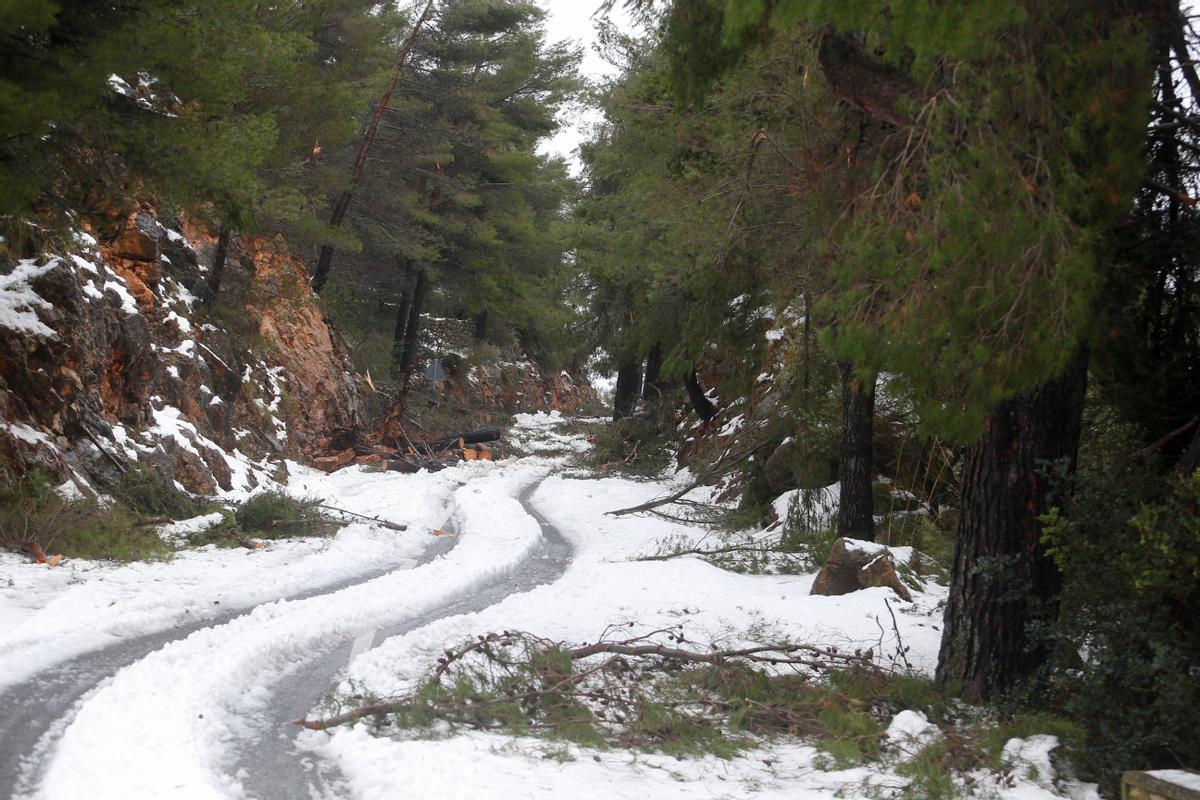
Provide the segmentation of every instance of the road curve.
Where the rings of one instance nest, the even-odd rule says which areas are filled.
[[[528,499],[540,482],[525,486],[518,499],[522,511],[541,526],[536,545],[506,571],[460,595],[448,594],[444,603],[376,630],[369,637],[331,636],[326,646],[314,650],[303,662],[289,669],[279,682],[267,687],[271,693],[263,718],[247,719],[244,737],[225,748],[225,764],[232,764],[247,796],[259,798],[335,797],[344,793],[336,775],[321,772],[310,756],[298,753],[293,744],[295,730],[290,721],[309,712],[347,664],[352,647],[360,651],[374,642],[421,627],[441,618],[481,610],[509,596],[557,579],[565,570],[572,550],[560,534],[529,506]],[[200,622],[133,639],[59,664],[0,693],[0,798],[34,794],[64,731],[71,727],[82,701],[107,685],[118,672],[201,630],[219,628],[255,611],[249,607]],[[310,599],[356,587],[395,570],[390,568],[292,596],[288,600]],[[459,539],[448,537],[434,540],[417,565],[431,564],[452,550]]]
[[[99,650],[84,654],[40,671],[35,677],[11,686],[0,692],[0,797],[16,797],[30,792],[34,788],[31,784],[53,743],[54,736],[71,718],[76,703],[90,691],[121,670],[168,644],[185,638],[198,630],[222,625],[251,612],[254,607],[243,607],[218,616],[134,638]],[[332,593],[373,580],[396,569],[381,569],[277,599],[300,600]],[[453,547],[453,541],[438,538],[427,547],[417,564],[427,563]]]
[[[256,738],[239,752],[238,768],[246,777],[243,783],[247,797],[256,800],[294,800],[298,798],[337,798],[346,796],[344,785],[334,769],[297,750],[294,740],[299,730],[291,721],[307,715],[336,680],[349,661],[355,643],[347,637],[288,678],[276,691],[271,704],[271,716]],[[518,498],[523,508],[541,527],[542,541],[532,555],[507,575],[461,599],[377,632],[370,647],[391,637],[407,633],[444,618],[480,611],[508,597],[561,578],[572,557],[572,548],[560,532],[532,507],[528,500],[540,485],[540,480],[524,489]]]

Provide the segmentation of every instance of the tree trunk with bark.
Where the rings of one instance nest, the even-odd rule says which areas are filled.
[[[229,244],[231,236],[230,231],[223,225],[219,230],[211,273],[208,283],[205,303],[211,303],[218,295],[228,255]]]
[[[904,110],[905,103],[919,98],[919,89],[902,70],[881,62],[868,54],[852,35],[836,33],[831,27],[823,32],[818,54],[818,58],[826,78],[837,97],[852,107],[875,119],[899,128],[906,128],[911,122]]]
[[[329,224],[334,229],[340,228],[352,202],[354,190],[362,178],[368,154],[373,143],[382,116],[396,87],[403,68],[412,50],[417,36],[430,17],[435,7],[435,0],[429,0],[409,35],[401,46],[388,86],[373,110],[353,165],[349,184],[339,195],[334,205]],[[327,281],[332,263],[333,245],[327,242],[323,244],[320,250],[317,264],[311,278],[311,288],[317,294],[321,293]]]
[[[488,313],[487,309],[482,309],[475,317],[474,340],[481,341],[485,339],[487,334],[488,317]]]
[[[405,352],[405,344],[408,321],[411,305],[411,296],[407,288],[401,291],[393,338],[392,363],[395,374],[399,377],[399,368]]]
[[[614,395],[613,420],[618,421],[631,415],[635,408],[639,395],[642,372],[641,362],[637,360],[631,360],[620,365],[618,369],[616,385]]]
[[[402,404],[407,395],[411,379],[411,375],[416,353],[421,311],[427,288],[427,275],[425,269],[420,269],[417,273],[415,285],[412,292],[412,302],[406,326],[403,352],[401,356],[398,371],[398,377],[400,385],[400,400]]]
[[[869,386],[854,375],[853,366],[847,362],[839,362],[842,386],[842,428],[839,455],[838,477],[840,485],[837,531],[838,536],[874,542],[875,534],[873,510],[873,448],[872,444],[875,395],[875,380],[871,379]]]
[[[967,450],[962,469],[960,520],[937,674],[939,681],[961,683],[969,700],[979,702],[997,698],[1033,675],[1049,655],[1046,644],[1030,637],[1029,623],[1053,618],[1062,576],[1044,551],[1039,516],[1047,512],[1049,484],[1044,471],[1059,462],[1074,470],[1081,432],[1088,359],[1087,349],[1081,347],[1058,377],[1020,393],[998,405],[987,420],[983,437]]]
[[[662,396],[662,390],[659,381],[663,359],[661,344],[656,343],[651,348],[647,356],[645,370],[645,375],[642,387],[642,399],[647,402],[656,401]]]
[[[717,410],[713,403],[709,400],[699,382],[695,369],[694,368],[685,374],[683,380],[690,403],[702,421],[707,422],[716,416]]]

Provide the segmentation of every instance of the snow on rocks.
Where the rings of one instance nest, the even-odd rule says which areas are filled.
[[[900,569],[913,557],[912,547],[891,547],[876,543],[840,537],[836,539],[824,564],[814,581],[811,590],[814,595],[841,595],[875,587],[887,587],[894,591],[899,598],[905,601],[912,600],[910,590],[900,576]],[[916,582],[910,573],[910,581]]]
[[[0,326],[11,330],[52,339],[57,337],[56,332],[40,320],[36,313],[36,308],[49,308],[50,304],[32,288],[31,282],[58,267],[63,262],[56,257],[52,257],[40,266],[35,259],[21,259],[9,275],[0,275]]]
[[[0,429],[4,430],[17,439],[27,444],[36,445],[40,444],[47,445],[52,445],[50,438],[47,434],[22,423],[8,423],[0,422]]]

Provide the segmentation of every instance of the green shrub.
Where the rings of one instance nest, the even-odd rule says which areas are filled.
[[[952,740],[943,737],[926,745],[912,759],[896,765],[896,772],[910,780],[909,784],[904,788],[902,797],[917,800],[955,800],[964,794],[956,779],[957,775],[963,772],[961,760]]]
[[[594,434],[594,443],[587,455],[591,467],[637,476],[650,477],[659,475],[669,465],[672,455],[673,429],[662,415],[641,414],[613,422],[603,427]]]
[[[240,529],[267,538],[285,538],[295,536],[327,535],[337,530],[337,523],[323,515],[320,509],[321,500],[314,498],[297,498],[280,491],[268,491],[254,495],[234,511],[234,519]]]
[[[108,485],[102,487],[106,493],[134,513],[154,517],[165,517],[175,520],[191,518],[209,512],[212,506],[211,502],[193,497],[175,487],[173,483],[166,481],[142,465],[133,465]]]
[[[1200,537],[1200,473],[1187,476],[1163,472],[1154,459],[1130,459],[1141,447],[1141,437],[1104,406],[1089,408],[1086,432],[1069,498],[1044,517],[1045,543],[1064,576],[1059,623],[1036,630],[1055,654],[1031,700],[1044,706],[1047,702],[1088,730],[1084,751],[1085,766],[1106,792],[1114,792],[1122,771],[1200,763],[1200,737],[1195,736],[1195,709],[1200,706]]]
[[[827,489],[806,490],[801,488],[790,498],[780,538],[780,545],[782,549],[797,553],[804,561],[809,569],[821,569],[827,560],[837,535],[833,520],[829,514],[829,508],[820,501]]]
[[[227,547],[250,546],[249,539],[275,539],[317,536],[331,536],[343,524],[325,515],[320,508],[322,501],[316,498],[297,498],[279,491],[265,491],[251,497],[241,505],[223,513],[223,518],[213,525],[188,537],[188,542],[193,545],[214,544]]]
[[[143,524],[125,507],[117,503],[103,504],[93,499],[65,499],[55,491],[47,473],[35,468],[22,477],[8,476],[0,486],[0,547],[13,550],[30,549],[35,544],[48,554],[79,558],[127,561],[167,557],[171,551],[170,546],[159,537],[152,526]]]

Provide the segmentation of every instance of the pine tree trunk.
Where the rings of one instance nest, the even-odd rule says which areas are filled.
[[[631,415],[634,411],[639,394],[642,371],[640,361],[630,361],[619,366],[614,394],[614,403],[613,420],[618,421]]]
[[[401,291],[394,330],[392,356],[392,363],[395,374],[399,378],[399,368],[405,352],[405,342],[409,315],[411,304],[411,296],[407,288]]]
[[[475,321],[474,340],[481,341],[485,339],[487,334],[488,314],[487,309],[484,309],[475,316]]]
[[[659,378],[663,360],[661,344],[656,343],[651,347],[646,360],[645,375],[642,387],[642,399],[647,402],[656,401],[662,396],[662,390],[659,384]]]
[[[353,198],[354,187],[360,182],[371,146],[384,111],[387,107],[398,82],[402,70],[411,52],[417,36],[432,14],[435,4],[434,0],[429,0],[408,36],[402,45],[387,88],[376,104],[359,147],[351,173],[350,185],[340,193],[335,203],[329,225],[335,229],[340,228]],[[332,262],[333,246],[329,242],[321,246],[317,264],[311,279],[311,288],[317,295],[321,293],[327,281]]]
[[[699,382],[695,369],[694,368],[684,375],[684,383],[690,403],[702,421],[707,422],[716,416],[717,409],[707,397]]]
[[[412,294],[412,303],[406,326],[404,341],[404,348],[399,364],[398,377],[400,384],[400,395],[403,400],[407,395],[411,379],[411,375],[416,354],[421,312],[427,288],[427,277],[425,269],[420,269],[417,274],[416,281]]]
[[[206,303],[211,303],[218,295],[228,255],[230,232],[226,227],[222,226],[219,230],[211,273],[207,286]]]
[[[1047,466],[1062,461],[1073,471],[1080,438],[1089,353],[1082,346],[1059,376],[1000,403],[987,420],[983,436],[965,454],[961,482],[960,520],[937,674],[939,680],[960,683],[971,701],[982,702],[997,698],[1034,674],[1047,658],[1046,643],[1030,640],[1029,623],[1053,617],[1061,578],[1056,567],[1044,552],[1039,516],[1047,511],[1048,480],[1042,473]]]
[[[314,293],[319,295],[323,290],[327,282],[332,263],[333,245],[329,243],[324,243],[319,252],[318,262],[311,278],[311,287]],[[334,205],[329,224],[334,229],[340,228],[353,198],[353,191],[348,188],[340,193]]]
[[[837,531],[838,536],[870,541],[874,541],[875,535],[873,511],[873,454],[872,443],[875,394],[874,379],[868,387],[854,375],[853,366],[847,362],[839,362],[842,386],[842,428],[839,455],[838,477],[840,485]]]

